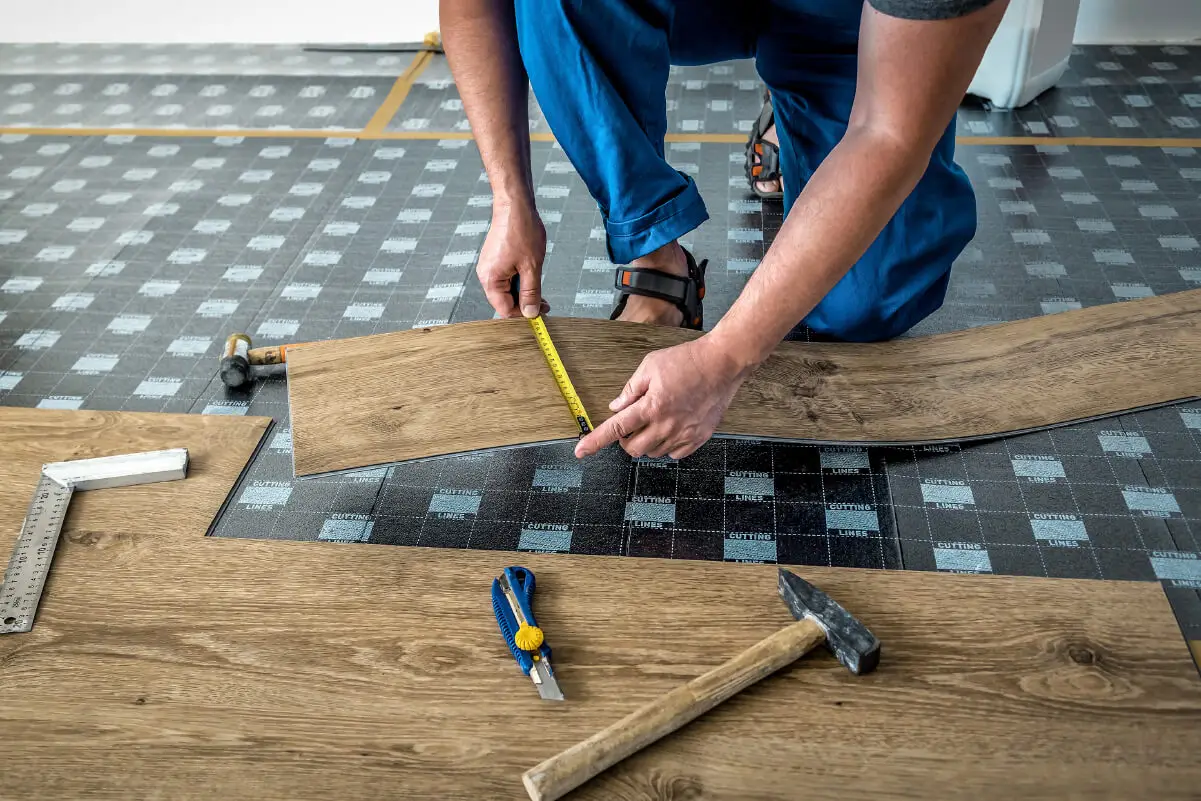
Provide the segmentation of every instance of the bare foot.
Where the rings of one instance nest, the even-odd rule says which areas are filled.
[[[774,193],[782,191],[781,180],[777,179],[768,181],[756,181],[756,187],[760,192],[767,193]],[[777,146],[777,148],[779,143],[776,130],[776,126],[773,123],[762,135],[762,139]],[[758,163],[758,156],[756,156],[756,163]]]
[[[627,299],[624,310],[618,319],[623,321],[649,323],[674,327],[680,326],[683,321],[683,314],[674,304],[660,299],[631,294]],[[650,268],[687,278],[688,270],[686,258],[683,250],[677,242],[672,242],[647,255],[633,261],[630,266],[640,268]]]

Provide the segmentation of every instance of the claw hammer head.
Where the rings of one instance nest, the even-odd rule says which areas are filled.
[[[256,377],[281,372],[287,358],[287,350],[296,345],[279,345],[254,348],[248,335],[244,333],[236,333],[229,336],[225,344],[220,365],[220,377],[225,386],[232,389],[243,387]]]
[[[878,666],[880,654],[880,644],[877,638],[858,620],[839,604],[819,589],[790,571],[780,568],[778,578],[778,592],[797,620],[808,618],[817,623],[826,633],[826,645],[840,662],[854,674],[858,675],[871,672]]]
[[[225,344],[220,365],[220,376],[226,387],[233,388],[238,388],[245,384],[250,378],[250,365],[249,352],[251,348],[251,338],[245,333],[236,333],[229,336]]]

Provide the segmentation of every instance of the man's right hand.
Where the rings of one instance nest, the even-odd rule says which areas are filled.
[[[549,311],[549,304],[542,299],[540,291],[542,266],[546,250],[546,235],[544,226],[533,204],[519,203],[513,205],[501,204],[495,205],[491,225],[478,259],[477,274],[490,304],[502,318],[526,317],[531,318]],[[510,290],[513,275],[520,275],[519,303],[515,303]]]

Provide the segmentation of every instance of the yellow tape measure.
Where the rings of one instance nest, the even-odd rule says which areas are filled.
[[[527,318],[530,326],[534,333],[536,341],[544,356],[560,391],[579,427],[581,437],[591,432],[593,427],[586,410],[570,379],[563,363],[552,340],[542,317]]]

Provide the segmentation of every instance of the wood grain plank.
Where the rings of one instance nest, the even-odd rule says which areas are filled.
[[[567,703],[543,703],[508,655],[490,611],[490,581],[514,554],[317,543],[228,540],[202,537],[205,525],[262,432],[263,421],[242,418],[0,409],[0,546],[10,546],[41,462],[181,445],[194,455],[189,479],[169,484],[79,494],[33,632],[0,638],[0,737],[5,745],[1,797],[27,799],[437,799],[522,799],[521,772],[790,622],[769,566],[525,554],[518,558],[539,576],[535,608],[552,647]],[[873,675],[853,678],[827,653],[813,654],[587,784],[571,799],[912,799],[1113,798],[1195,799],[1201,776],[1201,682],[1159,585],[806,568],[799,571],[853,610],[884,642],[883,666]],[[154,514],[130,514],[132,502],[152,490],[160,503]]]
[[[99,537],[133,523],[151,526],[166,536],[202,537],[270,425],[270,418],[120,412],[44,410],[0,406],[0,438],[4,454],[0,461],[0,554],[7,555],[12,549],[43,463],[181,447],[189,449],[188,477],[181,481],[76,493],[71,500],[57,555],[72,548],[75,541],[90,541],[93,528]],[[47,597],[38,616],[54,601]],[[90,542],[91,547],[109,547],[101,542]]]
[[[148,536],[137,553],[69,545],[57,579],[54,605],[30,638],[0,640],[0,725],[6,744],[5,790],[18,798],[319,799],[521,799],[521,772],[790,622],[774,592],[774,568],[629,559],[522,555],[522,562],[539,574],[537,611],[555,652],[566,704],[541,703],[504,648],[490,612],[489,582],[513,555],[405,548]],[[852,608],[884,641],[885,658],[877,674],[854,679],[826,653],[815,653],[591,782],[572,799],[765,799],[927,798],[933,786],[941,798],[1192,798],[1201,779],[1201,683],[1162,592],[1156,585],[804,568],[803,573]]]
[[[720,435],[807,442],[880,443],[958,441],[1061,424],[1201,396],[1201,289],[950,333],[871,344],[783,344],[740,389],[719,430]],[[305,476],[434,456],[572,438],[576,429],[524,321],[494,321],[452,325],[313,344],[290,351],[288,372],[296,475]],[[694,332],[610,321],[549,318],[547,325],[595,425],[610,415],[607,406],[647,352],[699,336]]]

